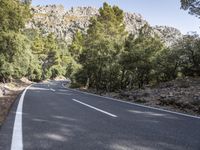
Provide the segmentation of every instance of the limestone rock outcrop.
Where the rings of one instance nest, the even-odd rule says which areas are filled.
[[[73,6],[70,10],[65,10],[63,5],[47,5],[45,6],[35,6],[31,8],[31,13],[32,11],[33,16],[32,20],[28,23],[27,22],[26,28],[33,29],[37,29],[41,30],[44,35],[53,32],[58,38],[63,39],[67,42],[70,43],[72,40],[74,34],[78,29],[84,32],[86,32],[90,23],[89,21],[91,17],[95,17],[95,16],[99,15],[98,9],[91,7],[78,7],[74,8]],[[177,29],[171,27],[163,26],[155,26],[157,27],[152,27],[154,33],[155,33],[165,42],[166,46],[170,46],[171,45],[178,39],[182,37],[182,36],[181,32]],[[132,13],[125,13],[124,16],[124,24],[125,22],[127,32],[133,34],[138,35],[139,31],[139,29],[145,25],[145,24],[149,24],[140,14]]]

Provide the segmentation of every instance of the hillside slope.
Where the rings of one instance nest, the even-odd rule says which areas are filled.
[[[78,7],[74,8],[73,6],[70,10],[65,10],[63,5],[48,5],[46,6],[36,6],[31,9],[33,15],[33,19],[26,25],[26,28],[31,29],[37,29],[41,30],[44,35],[53,32],[59,39],[63,39],[67,42],[71,43],[74,33],[78,30],[82,30],[80,31],[86,32],[87,29],[90,23],[89,21],[91,17],[97,16],[98,14],[98,9],[91,7]],[[177,29],[172,27],[162,26],[156,26],[151,28],[153,33],[159,35],[164,42],[165,42],[166,46],[171,46],[177,40],[182,37],[182,36],[181,32]],[[127,13],[125,12],[124,16],[124,20],[126,27],[126,31],[133,34],[138,35],[139,31],[139,29],[145,25],[145,24],[149,24],[140,14],[132,13]]]

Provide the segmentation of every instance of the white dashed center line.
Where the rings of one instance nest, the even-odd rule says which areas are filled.
[[[77,100],[75,99],[71,99],[74,101],[81,104],[93,109],[100,112],[108,115],[112,117],[118,117],[115,115],[110,113],[95,107],[90,105]]]

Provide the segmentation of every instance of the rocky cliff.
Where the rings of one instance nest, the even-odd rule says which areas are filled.
[[[61,5],[48,5],[46,6],[40,6],[32,7],[31,12],[32,10],[33,18],[26,26],[28,28],[41,30],[44,35],[53,32],[58,38],[63,39],[70,43],[74,34],[78,29],[83,31],[85,33],[90,23],[89,20],[90,18],[98,15],[98,9],[90,7],[78,7],[74,8],[73,6],[70,10],[65,10],[63,6]],[[178,39],[182,37],[182,35],[179,30],[171,27],[161,26],[155,26],[157,27],[152,27],[154,33],[155,33],[160,36],[167,46],[169,46]],[[132,13],[125,13],[124,21],[126,26],[126,30],[130,33],[137,35],[139,33],[139,29],[148,23],[140,14]]]

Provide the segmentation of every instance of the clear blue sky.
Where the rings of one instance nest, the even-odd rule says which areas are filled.
[[[165,25],[174,27],[178,28],[181,32],[185,34],[189,31],[194,31],[198,32],[199,35],[200,33],[200,19],[194,16],[189,15],[186,11],[180,9],[180,0],[33,0],[33,5],[37,5],[56,4],[60,4],[64,5],[66,9],[70,9],[73,5],[74,7],[79,6],[92,6],[98,8],[102,6],[103,2],[107,2],[112,5],[116,5],[120,7],[122,9],[127,12],[134,12],[139,13],[152,25]]]

